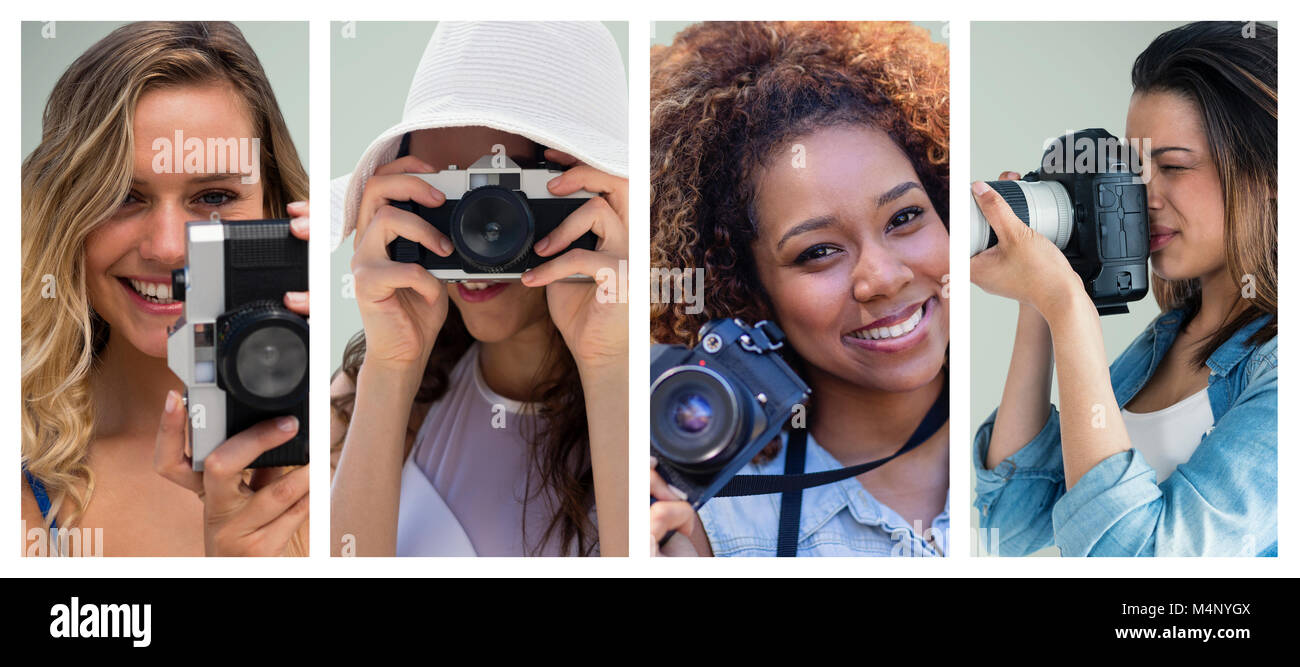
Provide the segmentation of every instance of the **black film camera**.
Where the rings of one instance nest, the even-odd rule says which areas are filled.
[[[765,321],[752,327],[737,319],[716,319],[701,327],[699,344],[693,348],[680,345],[654,345],[651,354],[650,422],[652,450],[659,462],[657,469],[666,482],[686,492],[690,503],[697,509],[719,492],[763,447],[774,439],[790,418],[793,410],[807,399],[811,390],[776,352],[783,344],[784,334],[775,324]]]

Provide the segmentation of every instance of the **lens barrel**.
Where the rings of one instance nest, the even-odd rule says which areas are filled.
[[[519,194],[499,186],[487,185],[472,190],[459,200],[452,214],[450,222],[451,239],[457,251],[466,263],[483,272],[505,272],[518,264],[527,254],[534,242],[535,222],[531,209]]]
[[[650,415],[652,438],[659,453],[681,468],[694,472],[710,472],[723,468],[736,450],[745,444],[742,440],[750,432],[753,419],[753,407],[746,404],[729,380],[712,369],[702,366],[677,366],[666,372],[653,383],[650,390]]]
[[[1063,184],[1053,181],[986,181],[987,185],[1000,194],[1018,218],[1036,232],[1045,236],[1063,250],[1070,241],[1074,226],[1074,213],[1068,192]],[[988,223],[972,194],[971,205],[970,255],[973,256],[997,244],[996,235]]]
[[[255,301],[221,317],[218,323],[217,347],[219,384],[241,402],[265,410],[279,410],[288,408],[304,400],[307,392],[308,324],[303,318],[272,301]]]

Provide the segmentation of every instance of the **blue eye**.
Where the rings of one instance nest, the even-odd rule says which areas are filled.
[[[197,197],[200,204],[207,206],[221,206],[230,202],[237,198],[234,194],[228,192],[215,190],[202,193]]]
[[[795,264],[802,264],[811,261],[827,257],[841,251],[833,246],[826,244],[818,244],[807,249],[798,255],[795,260]]]
[[[918,207],[910,207],[900,211],[892,218],[888,224],[889,229],[900,227],[909,223],[923,213],[922,209]]]

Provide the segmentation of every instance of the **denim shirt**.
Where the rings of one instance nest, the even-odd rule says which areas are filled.
[[[1210,355],[1208,389],[1214,421],[1187,462],[1181,464],[1163,483],[1135,448],[1109,456],[1085,473],[1069,491],[1065,489],[1059,415],[1054,405],[1046,425],[1032,441],[990,471],[984,467],[996,411],[978,429],[973,443],[976,500],[984,541],[1000,555],[1024,555],[1055,543],[1065,556],[1275,556],[1277,552],[1277,338],[1255,346],[1246,340],[1269,321],[1264,315],[1242,328]],[[1149,380],[1176,337],[1185,311],[1175,309],[1156,318],[1110,367],[1112,388],[1118,405],[1125,406]]]
[[[940,556],[946,554],[949,525],[949,509],[947,500],[941,513],[931,521],[931,528],[921,531],[910,525],[896,512],[878,501],[853,477],[831,484],[805,489],[802,497],[797,556]],[[699,514],[715,556],[776,556],[781,493],[752,496],[713,498],[700,509]],[[805,471],[811,473],[844,467],[808,435]],[[739,474],[783,475],[786,448],[784,432],[780,452],[774,459],[757,465],[750,461]]]

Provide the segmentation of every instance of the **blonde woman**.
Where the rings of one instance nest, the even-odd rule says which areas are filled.
[[[229,23],[132,23],[114,31],[80,56],[58,80],[46,104],[40,145],[24,160],[22,175],[23,271],[22,296],[22,516],[29,533],[23,550],[29,555],[58,555],[76,542],[40,539],[40,529],[88,528],[103,541],[89,548],[102,555],[280,555],[306,551],[308,469],[244,471],[258,454],[290,439],[299,427],[293,418],[275,419],[233,435],[208,458],[204,473],[193,472],[185,453],[185,413],[179,396],[184,387],[166,366],[167,327],[179,317],[181,304],[157,288],[185,261],[185,222],[217,215],[224,219],[294,218],[294,235],[307,239],[308,182],[262,66],[239,30]],[[160,167],[155,140],[178,136],[189,138],[258,138],[257,174],[228,169],[206,174]],[[287,307],[306,316],[308,295],[294,292],[284,296]]]

